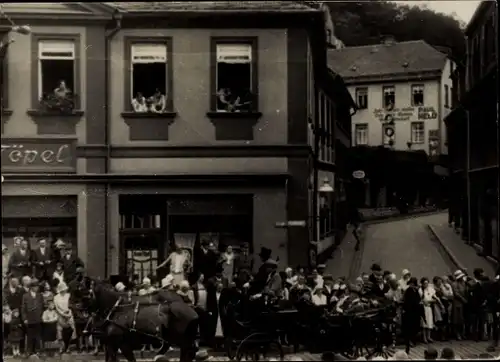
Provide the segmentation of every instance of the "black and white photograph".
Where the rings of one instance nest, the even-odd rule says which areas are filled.
[[[500,136],[498,97],[498,6],[495,0],[405,1],[227,1],[105,2],[4,2],[0,3],[1,222],[2,247],[2,357],[7,362],[38,361],[56,362],[345,361],[500,359],[500,240],[499,236]]]

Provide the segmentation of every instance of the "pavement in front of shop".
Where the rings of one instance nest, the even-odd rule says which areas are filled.
[[[427,348],[431,347],[436,349],[440,353],[443,348],[448,347],[452,348],[457,356],[462,359],[470,359],[479,358],[485,353],[488,346],[488,342],[458,341],[449,341],[447,342],[435,342],[431,344],[420,344],[412,348],[410,352],[410,358],[415,359],[424,359],[424,353]],[[48,362],[74,361],[77,362],[103,362],[105,357],[101,354],[97,356],[86,354],[72,354],[55,357],[39,359]],[[295,354],[286,354],[284,360],[321,361],[321,354],[314,354],[306,352],[300,352]],[[221,355],[210,356],[208,361],[231,361],[227,356],[220,354]],[[146,362],[153,361],[153,357],[143,358],[138,357],[137,362]],[[4,355],[4,361],[15,362],[22,360],[16,359]],[[169,355],[168,361],[179,361],[179,356]],[[121,362],[125,360],[123,357],[120,357]],[[498,352],[492,355],[498,355]]]
[[[462,239],[460,235],[455,232],[454,228],[448,226],[448,218],[446,214],[441,217],[433,220],[428,224],[428,228],[433,236],[437,245],[441,248],[444,254],[446,254],[457,269],[466,270],[470,275],[475,268],[482,268],[489,277],[494,277],[496,272],[496,266],[486,258],[479,255],[474,247],[468,244]]]

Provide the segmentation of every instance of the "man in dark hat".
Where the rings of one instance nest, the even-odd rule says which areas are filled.
[[[278,264],[274,259],[269,259],[265,262],[267,277],[266,283],[263,290],[263,293],[268,295],[274,298],[282,298],[282,280],[280,275],[277,271]]]
[[[484,270],[481,268],[477,268],[473,270],[474,279],[471,283],[471,286],[469,290],[469,294],[468,307],[472,337],[477,341],[484,340],[486,332],[484,327],[486,319],[486,300],[485,286],[487,279],[484,274]]]
[[[258,255],[262,263],[257,272],[254,279],[251,284],[250,294],[256,294],[261,293],[263,289],[266,284],[268,275],[268,267],[265,262],[270,259],[272,253],[271,249],[265,247],[261,247],[260,253]]]
[[[206,281],[207,280],[215,276],[219,257],[214,243],[204,240],[201,243],[200,247],[196,247],[194,251],[193,266],[193,271],[195,275],[203,274]]]
[[[29,291],[23,295],[21,313],[26,330],[27,340],[27,350],[30,355],[35,355],[41,347],[42,317],[44,310],[44,302],[43,297],[39,291],[39,282],[35,279],[33,279],[30,284]]]
[[[66,244],[65,250],[65,254],[62,261],[63,263],[63,267],[65,276],[65,280],[69,283],[77,276],[77,271],[76,273],[78,267],[84,267],[83,261],[74,253],[72,244]]]

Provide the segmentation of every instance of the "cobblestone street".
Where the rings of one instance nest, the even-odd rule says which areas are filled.
[[[439,222],[443,214],[435,214],[427,216],[414,217],[398,221],[368,225],[365,231],[365,241],[358,256],[361,260],[359,272],[369,272],[371,265],[378,262],[384,270],[390,270],[400,276],[402,269],[409,269],[415,277],[430,277],[446,275],[453,271],[453,267],[443,255],[431,237],[427,228],[428,224]]]

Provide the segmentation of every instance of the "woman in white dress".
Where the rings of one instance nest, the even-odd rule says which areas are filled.
[[[226,287],[232,283],[234,272],[234,261],[235,257],[233,251],[232,246],[228,245],[225,252],[221,255],[222,259],[222,275],[223,279],[224,287]]]
[[[162,268],[170,262],[170,274],[173,276],[175,285],[179,286],[182,281],[186,280],[185,273],[185,268],[188,261],[186,254],[181,248],[174,244],[174,251],[170,254],[166,260],[159,265],[156,269]]]
[[[70,308],[70,294],[67,286],[65,282],[60,282],[57,286],[57,293],[54,297],[54,301],[55,309],[58,315],[58,324],[57,328],[58,340],[62,342],[61,352],[66,352],[72,339],[76,338],[75,324],[72,312]]]
[[[424,310],[423,331],[423,343],[432,343],[431,332],[434,328],[433,304],[436,302],[436,292],[433,286],[429,282],[428,278],[421,278],[421,286],[419,290],[420,295],[422,300]]]

